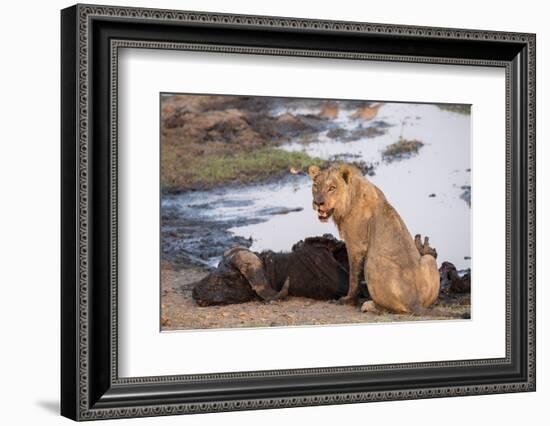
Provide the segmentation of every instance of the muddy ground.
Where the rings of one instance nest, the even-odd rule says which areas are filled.
[[[191,299],[192,284],[206,275],[208,271],[199,267],[191,267],[184,269],[179,269],[164,261],[162,268],[162,287],[161,292],[162,308],[161,327],[163,331],[190,329],[273,327],[284,326],[365,323],[453,319],[469,319],[470,307],[470,294],[442,295],[427,315],[402,315],[386,313],[381,314],[361,313],[359,307],[340,305],[329,302],[297,297],[290,297],[285,300],[268,303],[257,301],[225,306],[200,307]]]

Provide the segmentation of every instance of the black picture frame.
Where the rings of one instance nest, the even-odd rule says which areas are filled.
[[[518,33],[255,16],[84,5],[76,5],[61,11],[61,100],[62,223],[61,336],[61,414],[75,420],[83,420],[255,409],[529,391],[535,391],[535,34]],[[117,366],[117,162],[116,129],[117,49],[125,46],[162,49],[189,49],[272,55],[292,55],[365,60],[502,67],[506,70],[506,230],[506,352],[505,358],[367,366],[330,366],[318,369],[283,370],[179,376],[119,378]]]

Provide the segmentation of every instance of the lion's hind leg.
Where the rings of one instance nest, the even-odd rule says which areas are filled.
[[[432,305],[438,298],[440,290],[440,279],[436,259],[430,254],[421,256],[420,260],[419,271],[420,276],[418,281],[419,285],[417,290],[419,294],[419,301],[422,307],[427,307]]]

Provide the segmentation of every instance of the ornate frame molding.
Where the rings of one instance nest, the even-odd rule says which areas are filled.
[[[75,312],[64,317],[63,322],[74,316],[77,326],[75,340],[68,345],[77,351],[73,372],[76,380],[69,388],[77,392],[76,407],[61,408],[65,415],[80,420],[270,408],[454,396],[535,390],[535,38],[533,34],[346,22],[146,9],[78,5],[65,14],[68,21],[76,26],[68,31],[76,37],[75,56],[76,124],[75,140],[64,140],[64,145],[75,144],[76,164],[74,188],[76,197],[73,207],[76,217],[76,250],[65,262],[76,261],[76,277],[64,283],[64,290],[73,285],[76,299]],[[526,164],[525,200],[527,233],[526,260],[527,281],[526,286],[526,379],[498,384],[441,386],[380,391],[327,393],[303,396],[280,396],[265,398],[220,400],[205,402],[184,402],[129,406],[100,405],[90,388],[92,369],[90,363],[91,346],[90,315],[91,224],[92,205],[90,160],[91,71],[92,22],[97,19],[138,22],[146,24],[169,23],[200,25],[219,25],[225,27],[309,31],[330,34],[343,33],[424,39],[501,42],[524,47],[526,51],[526,100],[525,121],[527,137],[525,146]],[[121,39],[111,39],[110,44],[110,157],[111,161],[110,178],[110,336],[111,354],[109,370],[110,386],[115,388],[130,385],[147,385],[285,376],[329,375],[333,374],[426,368],[465,367],[511,364],[512,348],[512,246],[512,138],[517,130],[511,127],[512,114],[517,106],[512,105],[512,98],[515,94],[513,75],[516,64],[508,60],[491,60],[454,57],[420,56],[269,47],[261,47]],[[143,48],[187,50],[244,54],[284,55],[347,59],[503,67],[506,71],[506,174],[507,209],[506,214],[506,357],[501,359],[465,360],[461,361],[352,367],[332,367],[312,369],[135,378],[119,378],[117,364],[118,329],[117,324],[117,164],[118,52],[119,48]]]

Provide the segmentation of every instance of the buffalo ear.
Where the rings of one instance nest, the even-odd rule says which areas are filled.
[[[320,170],[321,169],[317,166],[313,165],[308,168],[308,173],[311,179],[313,179],[319,174]]]
[[[353,171],[352,167],[346,164],[343,164],[340,168],[340,173],[346,184],[350,184],[352,180]]]

